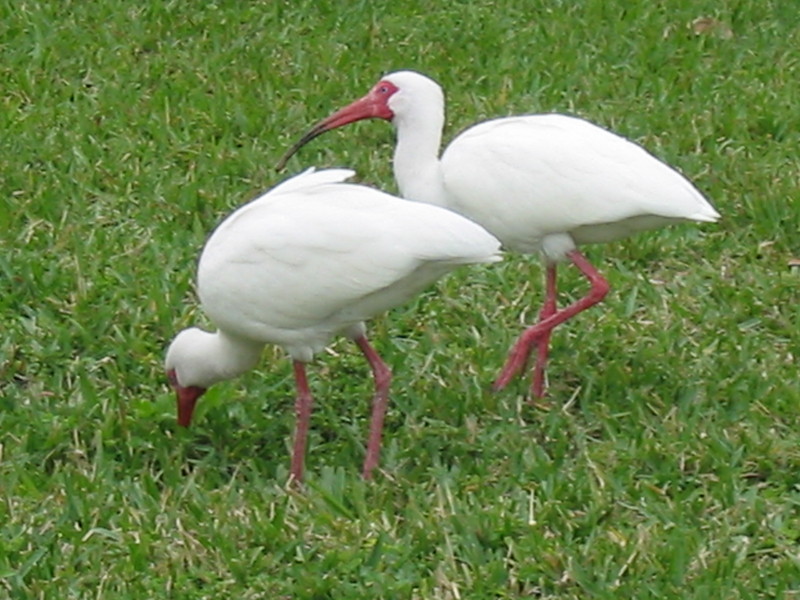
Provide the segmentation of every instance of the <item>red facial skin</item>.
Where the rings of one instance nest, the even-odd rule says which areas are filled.
[[[204,394],[207,389],[196,386],[192,386],[182,387],[178,382],[174,368],[166,373],[170,384],[176,392],[177,404],[177,421],[179,426],[186,427],[190,425],[194,409],[198,398]]]
[[[397,87],[389,81],[381,80],[371,89],[367,95],[334,113],[316,125],[291,147],[275,167],[279,171],[284,168],[287,161],[304,145],[325,132],[360,120],[372,118],[379,118],[391,121],[395,115],[388,106],[388,102],[392,95],[398,91]]]

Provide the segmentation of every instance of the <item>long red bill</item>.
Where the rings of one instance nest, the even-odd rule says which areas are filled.
[[[198,399],[207,390],[196,386],[181,387],[177,386],[175,388],[177,400],[177,421],[179,426],[186,427],[190,425],[195,407]]]
[[[391,119],[392,115],[385,105],[377,102],[372,93],[339,110],[313,127],[294,144],[288,150],[276,165],[276,171],[282,171],[289,159],[304,145],[327,131],[361,120],[371,118],[378,118]]]

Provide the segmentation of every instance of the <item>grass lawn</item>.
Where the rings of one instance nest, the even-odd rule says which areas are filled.
[[[413,3],[304,1],[132,2],[20,1],[0,5],[0,599],[237,599],[800,598],[800,270],[787,267],[800,253],[800,12],[785,0],[559,1]],[[197,254],[210,230],[231,210],[282,179],[272,168],[289,143],[315,121],[360,95],[383,73],[403,68],[422,70],[442,83],[448,98],[446,141],[473,122],[492,116],[554,111],[580,115],[635,140],[689,176],[724,216],[719,224],[676,226],[585,251],[613,284],[607,301],[555,331],[547,401],[528,405],[526,379],[495,395],[488,389],[516,335],[535,318],[543,295],[542,270],[536,258],[511,255],[500,265],[460,270],[412,302],[371,323],[371,339],[395,373],[381,471],[371,484],[360,479],[372,381],[355,346],[337,341],[308,370],[316,399],[304,494],[286,488],[295,395],[289,359],[269,347],[260,368],[202,397],[190,431],[176,429],[174,398],[162,372],[163,351],[175,332],[191,323],[207,324],[192,290]],[[353,166],[365,183],[395,192],[390,161],[395,134],[386,123],[366,122],[328,135],[290,160],[288,174],[310,166]],[[586,284],[574,268],[564,268],[560,281],[565,295],[581,296]],[[701,32],[692,31],[698,16],[718,19]]]

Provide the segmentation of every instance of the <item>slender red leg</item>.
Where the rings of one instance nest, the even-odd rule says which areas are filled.
[[[304,363],[295,360],[293,364],[297,391],[296,405],[295,406],[297,423],[290,472],[292,480],[297,484],[302,483],[304,472],[304,461],[313,400],[307,381]]]
[[[510,381],[524,366],[534,343],[538,343],[542,336],[549,333],[553,328],[579,313],[598,303],[605,297],[609,290],[609,284],[578,250],[573,250],[566,255],[590,281],[591,289],[584,297],[524,331],[512,348],[500,375],[495,382],[494,387],[497,391],[504,388]]]
[[[549,344],[552,330],[543,334],[538,343],[538,353],[533,372],[531,392],[533,397],[537,398],[541,398],[545,395],[544,391],[545,387],[544,382],[545,371],[547,363],[549,351]],[[557,311],[556,286],[556,264],[549,264],[546,269],[546,295],[544,304],[539,315],[539,323],[554,315]]]
[[[365,459],[363,467],[363,475],[364,479],[370,479],[374,468],[378,465],[379,461],[383,423],[388,404],[388,394],[392,376],[391,371],[363,335],[354,339],[370,365],[374,377],[375,389],[370,427]]]

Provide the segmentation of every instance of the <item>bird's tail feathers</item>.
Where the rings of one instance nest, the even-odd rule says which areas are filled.
[[[701,222],[715,222],[719,220],[721,216],[715,209],[708,205],[704,211],[695,213],[690,218],[691,220]]]

